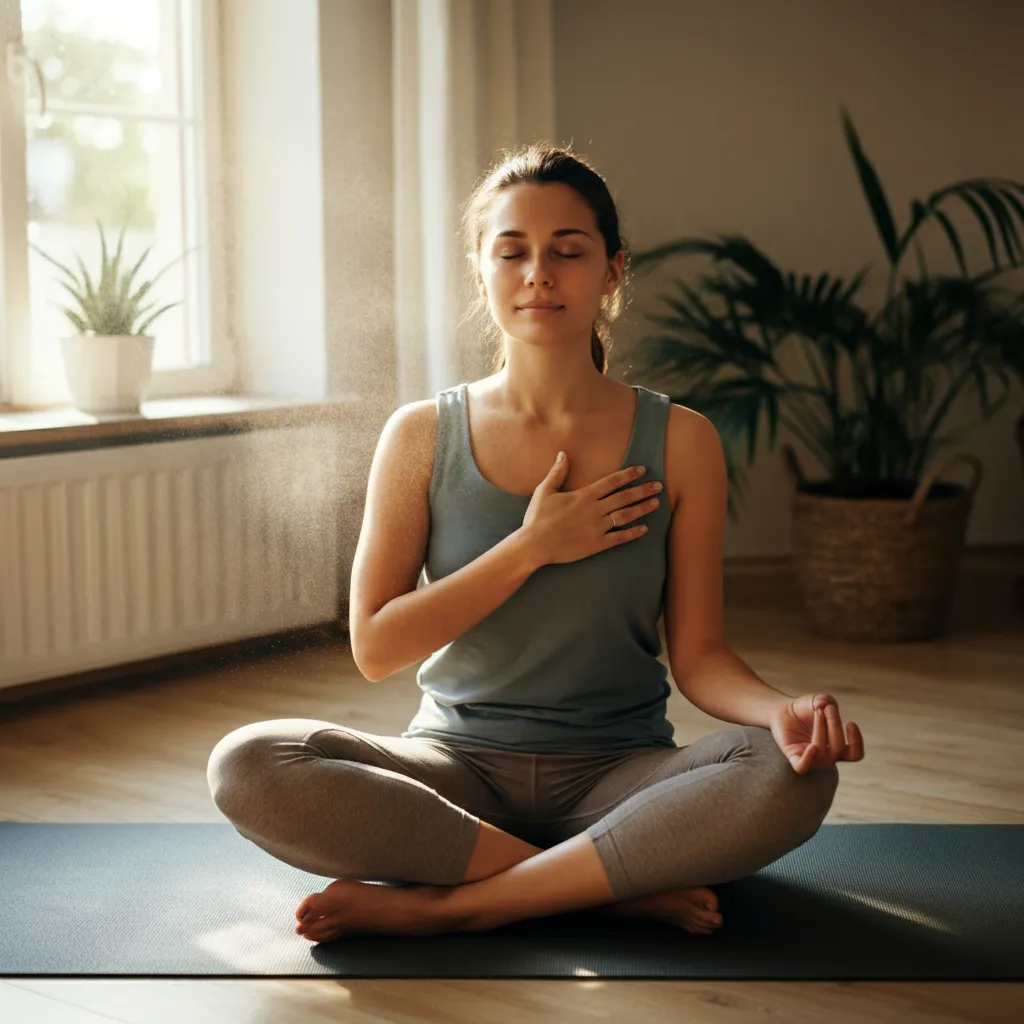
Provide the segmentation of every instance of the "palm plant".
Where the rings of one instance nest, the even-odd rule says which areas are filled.
[[[143,335],[158,317],[180,303],[174,302],[166,304],[139,321],[157,302],[153,301],[143,307],[142,302],[158,279],[179,260],[174,260],[153,277],[140,283],[135,292],[131,291],[134,279],[153,247],[149,246],[129,271],[123,272],[120,265],[127,224],[122,228],[114,255],[110,258],[102,223],[97,219],[101,246],[101,266],[98,280],[94,283],[80,255],[75,255],[81,277],[33,243],[32,248],[62,272],[69,280],[58,279],[58,283],[70,293],[78,305],[78,309],[60,305],[61,310],[79,333],[101,335]]]
[[[838,276],[785,273],[744,235],[679,239],[634,255],[632,267],[646,270],[673,256],[692,254],[711,256],[715,270],[700,277],[696,287],[676,280],[677,294],[659,295],[671,312],[645,317],[662,328],[628,353],[633,367],[683,385],[672,400],[698,410],[715,423],[723,440],[730,482],[729,512],[735,519],[746,473],[737,449],[746,441],[746,466],[754,461],[762,415],[768,422],[768,448],[774,445],[781,421],[825,469],[826,480],[800,482],[803,489],[841,497],[862,498],[911,497],[929,459],[963,434],[941,432],[948,413],[960,394],[977,394],[981,423],[994,415],[1007,399],[1014,379],[1024,383],[1024,296],[997,286],[996,277],[1021,266],[1022,248],[1014,220],[1024,223],[1023,183],[999,178],[966,179],[910,202],[910,222],[900,235],[878,176],[862,148],[849,113],[840,108],[846,140],[889,264],[888,284],[882,306],[872,313],[856,300],[871,264],[847,281]],[[942,204],[960,200],[979,222],[987,244],[992,267],[971,276],[960,240]],[[929,274],[916,234],[927,221],[938,223],[948,240],[961,274]],[[809,368],[809,380],[785,372],[792,344],[799,348]],[[913,242],[917,255],[918,277],[898,279],[899,265]]]

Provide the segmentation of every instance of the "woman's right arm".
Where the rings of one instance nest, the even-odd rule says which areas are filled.
[[[392,414],[383,431],[371,466],[363,524],[354,559],[350,601],[350,634],[353,656],[361,673],[370,681],[379,681],[432,654],[475,626],[511,597],[540,566],[522,527],[460,569],[417,590],[416,585],[425,560],[430,527],[429,492],[436,433],[436,408],[434,400],[406,404]]]

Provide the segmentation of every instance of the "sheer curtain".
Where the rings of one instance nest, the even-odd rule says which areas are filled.
[[[477,179],[505,147],[554,138],[552,0],[392,0],[393,135],[394,139],[395,313],[399,404],[430,397],[453,384],[487,375],[493,353],[472,322],[456,328],[476,294],[461,243],[461,211]]]

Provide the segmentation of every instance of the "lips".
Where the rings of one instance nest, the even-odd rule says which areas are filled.
[[[551,310],[563,308],[561,305],[556,304],[538,303],[529,304],[519,307],[521,309],[544,309]]]

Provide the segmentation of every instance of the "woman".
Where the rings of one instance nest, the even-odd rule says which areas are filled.
[[[296,932],[315,942],[364,931],[430,934],[447,930],[483,930],[518,919],[594,906],[613,914],[661,917],[699,934],[722,926],[712,885],[752,874],[815,835],[830,807],[838,782],[837,761],[863,758],[863,738],[852,721],[845,731],[833,696],[811,693],[794,698],[766,686],[725,644],[722,623],[722,547],[727,491],[722,445],[710,421],[657,392],[612,381],[606,375],[607,324],[621,311],[627,256],[615,204],[601,175],[566,149],[535,144],[510,154],[480,180],[466,208],[464,228],[481,305],[498,331],[500,360],[493,375],[396,410],[382,433],[370,472],[366,510],[353,570],[350,628],[354,658],[367,678],[378,680],[419,660],[420,709],[401,737],[373,735],[325,720],[287,719],[245,725],[223,738],[211,754],[208,777],[215,803],[242,835],[291,865],[338,880],[298,905]],[[665,713],[669,688],[656,625],[663,611],[672,678],[694,705],[733,725],[678,748]],[[407,888],[372,885],[360,880],[397,880]],[[415,588],[424,565],[428,587]]]

